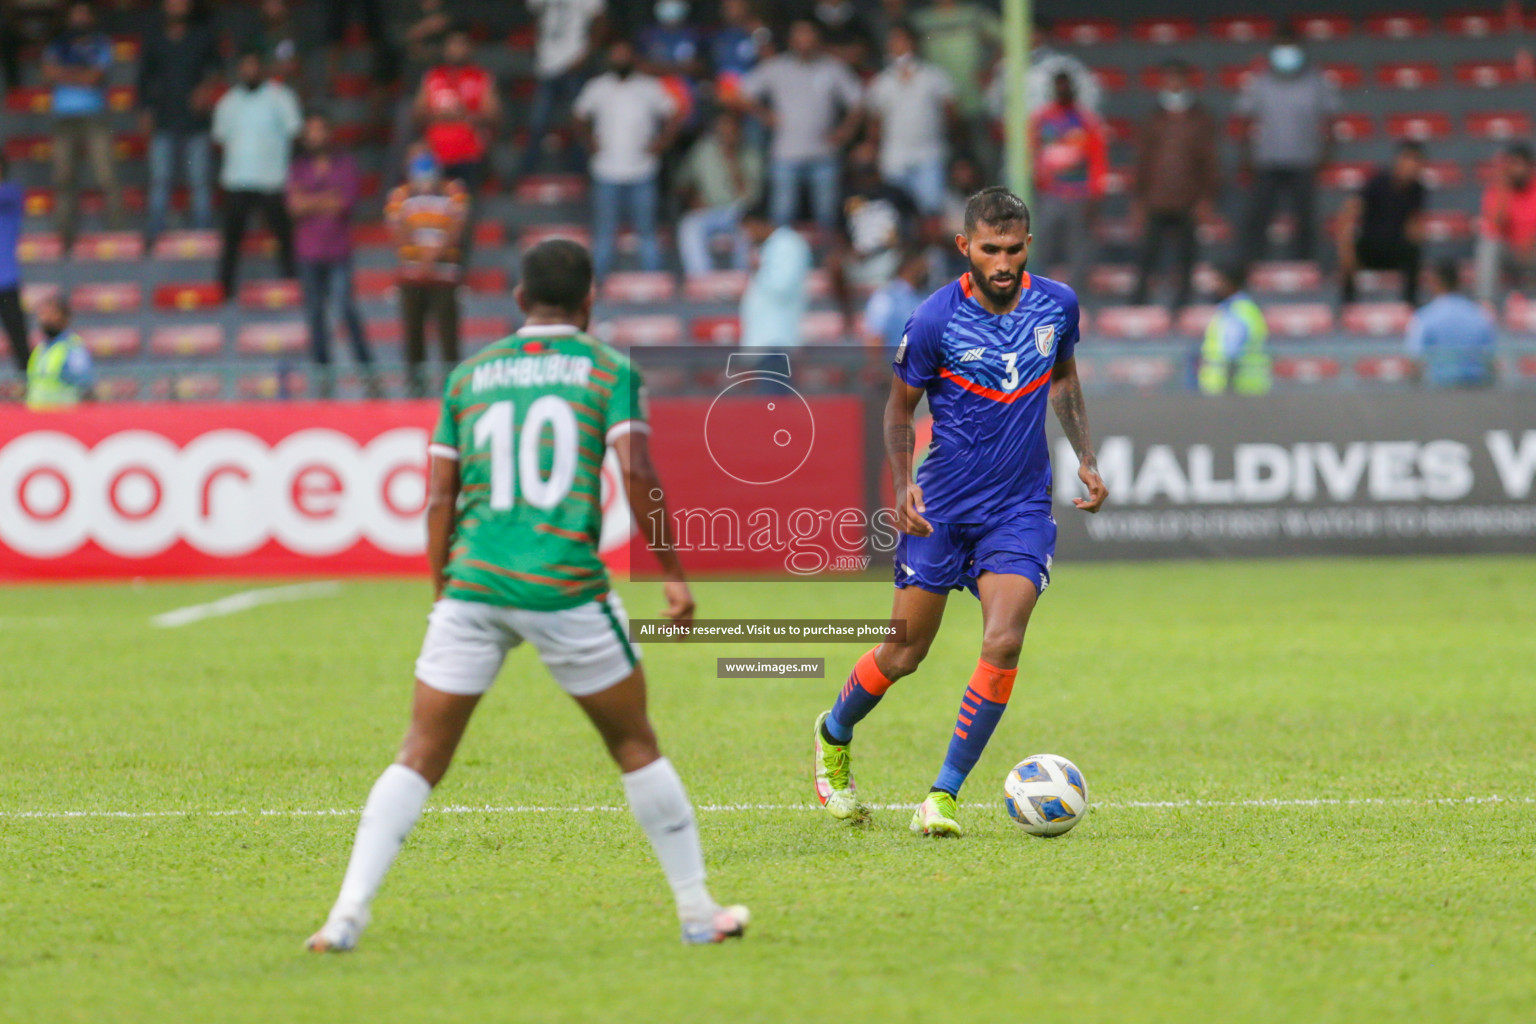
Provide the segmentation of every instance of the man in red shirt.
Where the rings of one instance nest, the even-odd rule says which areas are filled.
[[[1481,227],[1475,251],[1477,298],[1486,303],[1493,303],[1502,297],[1502,285],[1506,276],[1519,286],[1536,277],[1536,179],[1531,148],[1526,143],[1514,143],[1504,152],[1497,179],[1485,190],[1481,205]]]
[[[1064,71],[1053,77],[1054,102],[1041,108],[1033,116],[1030,128],[1035,174],[1035,234],[1040,240],[1032,253],[1042,273],[1065,261],[1069,267],[1065,281],[1081,294],[1088,292],[1087,272],[1093,257],[1093,229],[1108,167],[1107,145],[1103,126],[1095,114],[1078,104],[1075,80]]]
[[[495,76],[472,63],[473,44],[467,29],[455,25],[444,38],[444,63],[425,73],[416,102],[417,121],[424,126],[424,138],[445,179],[461,181],[472,200],[478,194],[487,174],[489,148],[495,125],[499,123],[502,114]],[[466,262],[474,214],[473,204],[465,226],[466,235],[464,249]]]

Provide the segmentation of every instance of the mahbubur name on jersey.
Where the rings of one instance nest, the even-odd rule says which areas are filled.
[[[547,353],[495,359],[474,367],[469,390],[476,392],[505,386],[534,387],[556,385],[585,386],[588,382],[593,365],[591,358],[557,353]]]

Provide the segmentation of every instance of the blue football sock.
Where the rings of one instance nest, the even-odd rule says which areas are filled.
[[[933,788],[956,795],[983,752],[1006,708],[1017,670],[1000,670],[981,660],[964,695],[944,761]]]
[[[835,743],[842,745],[851,741],[853,728],[877,705],[891,684],[875,663],[873,649],[860,658],[839,694],[824,725],[827,736]]]

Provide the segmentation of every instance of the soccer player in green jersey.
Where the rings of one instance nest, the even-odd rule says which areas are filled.
[[[749,917],[744,907],[721,908],[709,894],[693,809],[674,768],[661,752],[646,713],[646,682],[637,651],[627,640],[625,612],[598,555],[601,467],[608,446],[616,451],[631,509],[640,521],[664,524],[649,541],[665,575],[666,616],[686,625],[695,605],[667,529],[663,493],[648,453],[648,428],[636,371],[625,356],[585,333],[593,300],[593,269],[588,251],[574,242],[552,239],[526,251],[515,299],[527,318],[522,329],[461,364],[447,379],[440,421],[429,450],[428,552],[436,597],[416,671],[412,722],[395,761],[370,791],[338,898],[325,924],[306,944],[316,952],[352,950],[368,921],[370,904],[429,796],[445,773],[477,702],[490,688],[509,650],[528,640],[552,676],[590,718],[620,770],[631,812],[647,834],[675,895],[684,943],[710,943],[742,935]]]

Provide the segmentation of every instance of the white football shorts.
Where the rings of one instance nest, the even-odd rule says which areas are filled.
[[[530,610],[448,598],[437,601],[430,614],[422,649],[415,666],[416,678],[433,688],[454,695],[482,695],[491,688],[508,652],[526,640],[532,644],[555,681],[573,698],[599,693],[630,675],[639,662],[639,650],[629,642],[627,617],[618,595],[611,592],[603,599],[559,611]]]

